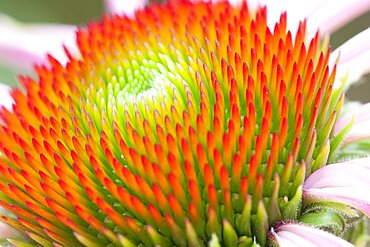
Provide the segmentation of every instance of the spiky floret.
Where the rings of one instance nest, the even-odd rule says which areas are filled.
[[[13,90],[15,102],[12,113],[2,109],[0,178],[1,205],[13,213],[14,217],[1,217],[3,221],[27,233],[30,239],[42,245],[87,246],[117,245],[134,246],[141,244],[166,246],[205,245],[212,239],[218,239],[224,246],[253,245],[254,239],[262,246],[266,244],[266,237],[269,227],[282,220],[296,220],[299,214],[302,190],[301,186],[306,176],[326,163],[330,148],[329,137],[342,96],[333,92],[334,69],[331,73],[328,67],[329,51],[322,52],[318,34],[309,43],[305,43],[305,22],[300,23],[298,31],[293,34],[286,30],[286,13],[272,31],[266,26],[266,8],[260,8],[254,13],[250,12],[246,3],[233,8],[229,3],[195,3],[180,1],[150,7],[137,12],[134,19],[121,16],[107,17],[98,23],[92,23],[77,33],[80,57],[69,56],[70,61],[65,67],[50,57],[50,67],[37,67],[38,80],[20,78],[25,90]]]

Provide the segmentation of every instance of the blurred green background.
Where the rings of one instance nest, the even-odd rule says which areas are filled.
[[[89,21],[99,19],[104,13],[104,7],[103,0],[0,0],[0,13],[3,13],[23,22],[34,23],[50,22],[51,23],[62,23],[83,25]],[[334,49],[350,37],[370,26],[370,12],[368,12],[343,28],[338,32],[334,33],[331,38],[331,44]],[[367,76],[362,79],[362,82],[351,88],[348,96],[352,99],[357,99],[365,102],[370,101],[370,76]],[[0,82],[10,83],[8,84],[16,85],[16,75],[20,71],[13,71],[8,68],[0,67]]]

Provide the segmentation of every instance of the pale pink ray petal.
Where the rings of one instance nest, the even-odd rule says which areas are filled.
[[[136,10],[139,9],[143,8],[147,3],[147,1],[145,0],[105,0],[105,4],[107,13],[112,14],[125,14],[129,16],[133,16]]]
[[[23,25],[13,20],[6,16],[2,15],[0,18],[0,42],[0,63],[5,66],[12,68],[20,69],[26,72],[32,71],[33,64],[43,64],[47,63],[47,54],[50,54],[63,64],[65,64],[68,60],[64,50],[63,45],[74,55],[78,55],[78,49],[76,43],[76,26],[54,24],[33,24]]]
[[[4,84],[0,83],[0,108],[3,107],[10,111],[12,110],[12,104],[15,102],[10,94],[11,88],[8,86]]]
[[[340,59],[338,60],[342,63],[346,62],[352,58],[359,55],[364,52],[368,50],[370,50],[370,28],[368,28],[352,37],[347,41],[344,43],[334,51],[332,53],[333,57],[335,58],[339,56],[340,53]]]
[[[342,144],[345,145],[356,142],[362,140],[370,140],[370,120],[366,120],[368,121],[364,121],[353,126],[350,132],[343,141]]]
[[[229,0],[226,2],[229,2],[232,6],[236,6],[240,5],[245,1],[241,0]],[[219,2],[224,2],[224,0],[189,0],[192,2],[214,2],[212,3]],[[255,5],[250,4],[255,2],[251,1],[248,1],[248,6],[250,7]]]
[[[9,225],[2,222],[0,222],[0,240],[5,239],[19,239],[23,238],[22,234],[18,231]],[[2,215],[6,215],[6,216],[10,214],[5,208],[1,207],[0,208],[0,214]]]
[[[295,31],[300,20],[307,19],[307,39],[312,38],[319,29],[322,35],[326,36],[360,15],[364,13],[370,9],[370,1],[366,0],[340,1],[333,0],[325,1],[305,1],[283,0],[279,1],[269,0],[256,0],[249,2],[252,7],[268,5],[268,24],[271,29],[279,19],[282,12],[286,11],[288,14],[288,29]],[[370,63],[367,61],[370,56],[370,31],[365,31],[352,38],[331,55],[331,67],[335,64],[341,49],[341,56],[337,71],[337,78],[342,79],[346,76],[346,81],[352,82],[357,80],[366,73],[370,72]],[[337,80],[335,87],[340,87],[341,80]]]
[[[346,0],[342,1],[332,0],[325,1],[319,0],[304,1],[290,0],[282,0],[278,1],[274,0],[253,0],[248,2],[250,6],[256,7],[265,5],[268,6],[268,24],[270,28],[273,27],[278,20],[282,12],[288,12],[288,30],[296,30],[299,22],[305,19],[307,20],[307,39],[311,39],[319,29],[321,35],[325,36],[329,35],[356,18],[370,10],[370,0],[352,0],[348,1]]]
[[[335,136],[339,134],[341,130],[342,130],[353,120],[353,125],[350,131],[345,138],[342,143],[344,145],[357,141],[366,139],[370,139],[370,102],[361,106],[353,112],[349,113],[342,117],[338,119],[334,127],[333,134]]]
[[[330,63],[332,65],[338,61],[337,77],[337,78],[341,78],[346,77],[346,83],[350,84],[357,80],[362,76],[370,71],[370,65],[369,61],[370,53],[370,28],[367,29],[356,35],[347,41],[339,47],[332,53]],[[340,58],[336,61],[338,57]]]
[[[0,239],[15,239],[20,238],[22,237],[20,233],[21,232],[19,232],[9,225],[2,222],[0,222]]]
[[[336,78],[340,79],[344,79],[344,83],[346,83],[347,88],[354,83],[360,80],[362,76],[366,75],[366,74],[370,73],[370,65],[369,61],[370,53],[370,49],[358,55],[353,57],[348,61],[343,63],[339,63],[337,67],[337,72]],[[336,83],[338,83],[339,82],[335,82],[334,86],[337,87]]]
[[[370,8],[370,0],[345,0],[341,1],[335,0],[330,0],[328,1],[321,1],[321,7],[316,9],[308,18],[308,28],[313,28],[315,33],[317,28],[319,28],[322,34],[331,33],[337,30],[341,27],[363,14],[367,12]]]
[[[282,247],[310,247],[325,246],[348,247],[353,247],[352,244],[332,234],[322,230],[315,228],[300,223],[286,222],[288,223],[283,223],[275,228],[271,229],[269,236],[270,240],[275,243]]]
[[[332,164],[324,167],[318,170],[309,176],[304,183],[303,188],[303,199],[304,203],[310,203],[314,201],[327,201],[343,203],[355,208],[370,217],[370,158],[365,158],[361,159],[356,159],[340,163]]]
[[[288,30],[292,30],[295,31],[298,27],[299,22],[305,19],[310,16],[312,12],[313,12],[322,6],[322,1],[318,0],[305,1],[289,0],[283,0],[279,1],[273,0],[257,0],[253,1],[252,0],[250,5],[255,7],[260,6],[267,6],[268,24],[269,27],[272,28],[274,27],[275,23],[279,21],[280,15],[284,12],[288,12],[287,19]]]

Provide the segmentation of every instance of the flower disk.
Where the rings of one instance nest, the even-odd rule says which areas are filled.
[[[330,152],[329,136],[343,97],[332,90],[335,68],[330,73],[328,67],[329,51],[322,52],[322,45],[317,34],[309,43],[305,44],[305,22],[300,23],[298,31],[293,34],[286,30],[286,17],[284,13],[272,31],[267,27],[265,7],[251,13],[246,3],[235,7],[226,2],[218,3],[193,3],[185,1],[176,1],[138,11],[133,19],[123,16],[106,17],[101,23],[93,23],[77,33],[80,57],[73,57],[67,52],[70,61],[64,67],[50,56],[50,67],[37,67],[38,80],[20,78],[25,90],[13,90],[14,104],[12,112],[2,109],[0,172],[1,206],[14,213],[11,217],[1,217],[3,221],[26,233],[33,244],[67,246],[158,246],[203,246],[219,242],[223,246],[249,246],[257,243],[264,247],[269,228],[281,220],[295,220],[299,216],[304,178],[325,164]]]

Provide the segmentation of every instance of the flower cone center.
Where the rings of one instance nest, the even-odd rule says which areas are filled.
[[[286,16],[282,15],[280,21],[272,31],[266,24],[266,9],[259,9],[252,14],[245,3],[235,8],[227,3],[193,3],[185,1],[154,6],[136,13],[136,19],[114,16],[88,26],[87,30],[78,32],[78,42],[82,59],[72,58],[65,68],[51,58],[52,69],[38,68],[39,82],[26,78],[21,79],[27,92],[15,91],[15,112],[3,112],[4,126],[0,128],[1,146],[0,168],[3,178],[0,182],[0,189],[5,195],[1,205],[14,213],[22,222],[20,226],[15,219],[3,218],[6,222],[28,232],[31,239],[38,242],[71,246],[75,243],[105,245],[112,243],[119,245],[158,245],[165,246],[206,245],[210,239],[216,238],[226,246],[234,246],[238,243],[252,244],[254,239],[263,246],[270,226],[281,220],[296,219],[300,211],[302,184],[306,175],[324,165],[330,149],[328,139],[335,117],[336,104],[342,99],[331,91],[335,73],[328,72],[328,53],[322,53],[318,35],[308,44],[304,43],[305,24],[301,23],[293,41],[291,33],[286,31]]]

